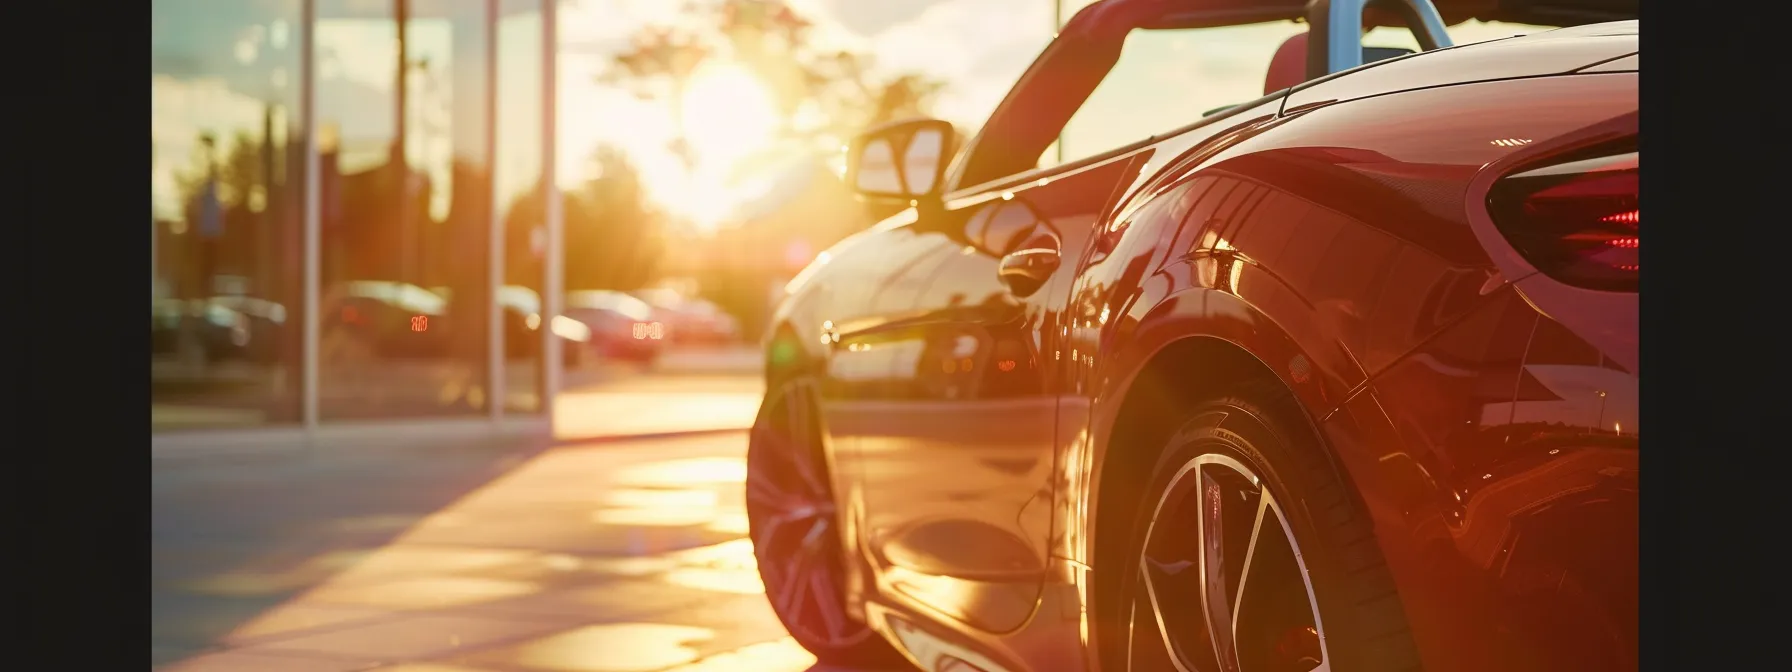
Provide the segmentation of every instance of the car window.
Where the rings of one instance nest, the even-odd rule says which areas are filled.
[[[1043,168],[1087,158],[1195,123],[1212,110],[1261,98],[1270,63],[1283,41],[1307,30],[1307,25],[1287,21],[1236,26],[1171,30],[1136,30],[1129,34],[1117,63],[1065,126],[1056,144],[1046,150],[1038,165]]]

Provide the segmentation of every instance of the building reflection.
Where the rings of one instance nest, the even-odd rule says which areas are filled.
[[[157,426],[213,425],[296,421],[299,413],[299,342],[292,337],[299,304],[303,158],[299,117],[302,22],[298,1],[230,3],[228,7],[197,0],[157,0],[152,11],[152,219],[154,230],[151,336],[153,393]],[[175,405],[199,397],[213,401],[201,407]]]
[[[521,256],[505,276],[528,291],[543,290],[542,250],[492,252],[504,223],[537,231],[541,222],[503,214],[541,195],[542,39],[541,0],[256,0],[222,5],[201,0],[157,0],[152,10],[153,276],[151,329],[153,418],[157,429],[295,423],[303,419],[305,369],[316,366],[318,416],[324,421],[484,413],[494,404],[492,375],[502,371],[509,409],[540,411],[540,330],[510,334],[509,357],[495,358],[489,323],[513,311],[495,307],[494,258]],[[306,222],[318,225],[320,276],[311,288],[305,281]],[[306,296],[315,296],[319,335],[316,361],[305,361]],[[307,203],[307,127],[317,128],[315,211]],[[316,119],[304,120],[301,101],[312,94]]]

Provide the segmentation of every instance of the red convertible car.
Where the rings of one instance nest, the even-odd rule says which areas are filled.
[[[1103,0],[1077,13],[963,148],[942,120],[905,121],[868,132],[851,146],[846,180],[863,196],[910,207],[828,251],[795,280],[766,340],[768,391],[750,441],[746,487],[750,530],[767,595],[792,636],[826,663],[909,662],[929,671],[1599,671],[1637,668],[1638,33],[1634,2],[1481,1],[1434,5],[1424,0]],[[1110,75],[1161,32],[1292,20],[1308,25],[1273,59],[1262,98],[1208,112],[1171,105],[1203,82],[1162,80],[1120,105],[1099,102]],[[1084,108],[1109,104],[1103,124],[1135,139],[1056,163],[1049,158]],[[1469,16],[1566,27],[1458,47],[1444,29]],[[1413,31],[1416,52],[1363,47],[1366,3]]]

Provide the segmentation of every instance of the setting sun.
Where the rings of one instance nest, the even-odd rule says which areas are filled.
[[[682,129],[701,167],[725,168],[753,153],[767,148],[776,137],[780,124],[776,101],[759,79],[743,67],[729,64],[718,64],[698,69],[687,86],[680,111]]]
[[[781,123],[777,105],[768,89],[748,70],[738,65],[717,63],[701,67],[694,73],[686,86],[678,115],[683,138],[692,158],[691,183],[669,206],[701,227],[713,228],[729,215],[733,206],[729,176],[739,168],[743,160],[772,146],[780,129]]]

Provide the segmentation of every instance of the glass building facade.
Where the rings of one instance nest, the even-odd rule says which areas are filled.
[[[511,419],[546,421],[564,342],[555,335],[558,289],[559,217],[552,207],[553,136],[554,7],[542,0],[155,0],[152,6],[152,427],[160,437],[249,428],[300,430],[394,420],[501,422]]]

